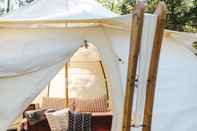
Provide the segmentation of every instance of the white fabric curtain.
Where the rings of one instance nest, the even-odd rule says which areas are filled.
[[[50,34],[51,30],[24,30],[6,29],[0,31],[0,33],[3,37],[0,43],[0,58],[1,56],[0,65],[0,86],[1,90],[0,101],[0,130],[3,131],[6,129],[12,120],[24,110],[33,100],[38,94],[47,84],[50,79],[62,68],[64,64],[75,51],[80,47],[81,41],[80,37],[80,33],[75,33],[71,31],[61,30],[53,30],[53,34]],[[64,37],[69,35],[73,35],[69,37]]]
[[[12,120],[24,110],[47,84],[49,80],[53,78],[58,71],[62,68],[65,63],[81,45],[85,39],[94,44],[98,49],[101,55],[103,62],[107,69],[109,75],[109,79],[111,83],[112,90],[113,108],[113,113],[115,114],[113,124],[114,131],[120,129],[121,125],[116,123],[121,123],[122,107],[122,101],[123,94],[120,82],[120,78],[119,71],[116,58],[114,52],[112,48],[112,43],[108,41],[102,28],[83,28],[78,29],[11,29],[4,29],[0,31],[0,33],[3,37],[0,43],[0,55],[1,59],[0,64],[1,68],[0,73],[0,86],[1,90],[0,97],[0,116],[0,130],[5,130],[8,126]]]

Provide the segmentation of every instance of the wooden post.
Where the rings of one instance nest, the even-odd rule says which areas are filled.
[[[158,16],[157,21],[156,29],[153,46],[151,58],[149,70],[147,86],[146,97],[144,115],[144,124],[143,131],[151,131],[152,119],[153,108],[155,92],[156,85],[156,81],[158,68],[160,54],[162,42],[164,31],[166,18],[167,10],[166,6],[164,2],[160,2],[158,5],[157,10],[156,8],[155,14]]]
[[[65,64],[65,107],[67,108],[69,104],[69,100],[68,89],[68,64]]]
[[[128,70],[126,88],[125,92],[124,107],[123,122],[122,131],[130,131],[132,115],[133,101],[133,97],[134,93],[135,83],[137,68],[138,59],[140,48],[142,32],[143,27],[144,13],[144,4],[143,2],[139,2],[136,6],[134,12],[133,12],[131,29],[130,44],[129,54],[128,65]]]

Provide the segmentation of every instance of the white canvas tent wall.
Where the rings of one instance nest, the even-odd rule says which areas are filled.
[[[154,123],[159,121],[163,123],[159,126],[154,125],[152,130],[167,130],[178,131],[178,130],[182,131],[195,130],[196,128],[197,119],[194,117],[197,112],[196,107],[197,103],[192,100],[197,99],[195,94],[197,85],[196,76],[197,71],[195,68],[197,65],[197,58],[192,51],[185,47],[184,44],[188,44],[193,42],[195,37],[197,41],[197,34],[193,35],[190,35],[190,37],[184,36],[180,34],[177,38],[177,34],[173,35],[172,31],[172,36],[168,38],[168,36],[164,41],[160,62],[158,75],[156,95],[154,110],[153,123]],[[186,42],[181,40],[187,38],[188,38]]]
[[[195,74],[196,76],[197,71],[195,68],[197,65],[197,58],[194,54],[191,49],[192,42],[197,41],[197,34],[176,32],[172,31],[165,31],[165,34],[162,48],[158,74],[157,79],[156,91],[156,95],[153,113],[152,131],[164,131],[168,130],[173,131],[185,131],[192,130],[196,129],[196,125],[197,121],[195,116],[196,112],[196,103],[191,100],[196,99],[195,92],[197,84]],[[144,44],[148,35],[142,39],[142,44],[139,61],[138,78],[137,89],[136,87],[135,96],[134,110],[133,117],[134,115],[133,124],[138,125],[143,125],[143,113],[145,100],[146,90],[146,84],[147,80],[148,70],[151,48],[149,44]],[[128,56],[128,52],[124,52],[123,60],[126,60]],[[137,128],[132,128],[132,130],[137,131],[141,131],[142,127]],[[124,69],[126,69],[127,63],[122,65]],[[124,75],[124,80],[126,80],[126,76]]]
[[[131,15],[123,16],[119,16],[105,9],[95,2],[86,0],[55,0],[40,0],[28,8],[22,9],[4,16],[0,20],[0,26],[2,27],[0,31],[1,38],[0,43],[0,86],[1,90],[0,95],[0,131],[5,131],[11,121],[24,110],[27,105],[31,102],[63,66],[84,41],[87,40],[96,46],[100,53],[109,75],[107,76],[111,83],[112,91],[112,107],[114,116],[113,121],[112,131],[120,131],[122,122],[123,89],[126,78],[129,41],[129,26],[131,22]],[[195,75],[197,72],[195,68],[197,65],[196,57],[184,46],[180,43],[176,43],[167,40],[164,45],[162,53],[158,77],[156,97],[153,120],[153,131],[182,131],[195,130],[197,121],[195,116],[197,113],[195,109],[197,104],[191,101],[197,98],[195,94],[197,82],[195,80]],[[143,96],[146,78],[146,69],[148,68],[149,58],[152,46],[156,22],[156,16],[146,14],[143,29],[141,59],[144,63],[140,63],[139,80],[138,97]],[[143,104],[136,103],[138,106],[137,115],[139,119],[137,122],[141,123],[141,112]],[[124,61],[120,63],[117,61],[120,57]],[[65,26],[53,26],[60,23]],[[65,23],[70,23],[65,25]]]

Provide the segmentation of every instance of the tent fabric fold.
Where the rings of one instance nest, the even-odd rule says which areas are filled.
[[[0,130],[2,131],[6,131],[6,130],[11,122],[22,113],[25,108],[29,105],[44,87],[47,85],[48,81],[52,79],[57,72],[61,69],[64,64],[64,62],[60,62],[52,66],[36,72],[20,76],[7,78],[2,78],[0,79],[1,91],[0,101],[1,105],[0,112]]]
[[[80,33],[76,33],[71,31],[57,30],[53,30],[55,36],[51,36],[54,35],[50,33],[50,30],[29,30],[1,29],[0,34],[2,35],[1,44],[1,51],[0,58],[1,56],[0,65],[1,66],[0,73],[0,77],[4,77],[15,76],[26,74],[37,71],[52,65],[53,63],[63,61],[65,58],[65,56],[72,56],[74,52],[78,49],[83,42],[83,41],[80,37]],[[71,37],[63,37],[70,35],[71,35]],[[42,42],[40,41],[42,38]],[[66,44],[61,44],[64,43]]]

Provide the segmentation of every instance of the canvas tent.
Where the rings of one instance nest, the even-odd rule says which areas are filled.
[[[62,0],[56,1],[48,1],[42,0],[32,5],[31,8],[25,8],[9,14],[1,18],[2,31],[2,35],[5,35],[5,39],[1,41],[8,44],[1,44],[2,48],[1,56],[3,61],[1,63],[1,89],[3,92],[0,97],[8,99],[6,103],[1,98],[1,112],[0,110],[1,120],[1,130],[5,130],[13,119],[18,115],[22,113],[22,111],[38,94],[47,84],[50,79],[58,72],[69,59],[76,50],[80,47],[84,40],[87,40],[95,45],[97,42],[101,57],[109,70],[110,78],[114,80],[111,86],[118,88],[114,92],[114,98],[118,97],[114,104],[114,112],[116,115],[114,118],[116,123],[122,123],[117,121],[119,121],[121,117],[121,107],[123,92],[121,88],[119,71],[118,73],[117,70],[118,66],[116,62],[117,60],[110,44],[108,44],[108,40],[105,36],[104,29],[104,25],[114,26],[119,28],[119,24],[130,18],[123,17],[123,18],[117,16],[103,8],[94,1],[88,1],[84,0],[80,1],[67,1]],[[42,30],[37,30],[37,28],[29,29],[33,27],[40,27],[39,23],[44,23],[49,24],[54,22],[55,23],[63,23],[64,27],[58,28],[53,26],[53,24],[47,28],[41,26]],[[21,30],[17,24],[21,22],[28,25]],[[121,31],[113,29],[109,28],[109,31],[116,31],[116,33],[121,33]],[[119,124],[114,124],[114,130],[121,128],[116,126]],[[43,12],[43,7],[46,7],[45,13],[41,14],[40,12]],[[53,6],[55,8],[54,12],[49,12]],[[14,105],[10,103],[15,99]],[[99,11],[93,11],[93,9],[99,9]],[[77,23],[81,23],[76,26],[74,25]],[[22,91],[26,94],[21,95]],[[66,25],[64,23],[72,23]],[[13,45],[11,41],[15,41]],[[14,83],[14,87],[10,86]],[[13,109],[9,111],[6,109]],[[48,7],[47,8],[45,2],[46,2]],[[87,18],[88,15],[91,18]],[[114,21],[112,17],[115,17]],[[9,33],[15,33],[12,35]],[[10,112],[16,112],[13,114]],[[49,15],[46,19],[47,14]],[[125,37],[124,35],[120,37]]]
[[[67,62],[73,54],[83,43],[85,39],[97,47],[107,72],[110,83],[112,99],[113,122],[112,131],[120,131],[122,122],[122,113],[124,90],[127,72],[127,63],[129,47],[130,32],[129,28],[132,20],[131,15],[119,16],[107,10],[93,0],[40,0],[27,7],[26,7],[10,13],[0,18],[1,33],[0,50],[0,86],[1,90],[0,95],[0,130],[5,131],[11,121],[19,115],[33,100],[63,66]],[[197,121],[195,117],[197,104],[192,101],[196,98],[195,92],[197,83],[195,79],[197,62],[196,57],[186,46],[190,41],[184,41],[183,44],[176,41],[172,34],[172,39],[166,38],[163,45],[159,69],[152,127],[152,131],[182,131],[195,130]],[[157,19],[156,15],[145,14],[142,39],[142,45],[140,55],[140,67],[138,70],[139,79],[136,100],[136,119],[134,120],[136,124],[141,124],[143,116],[142,114],[143,106],[143,99],[145,91],[147,73],[153,41]],[[194,39],[196,39],[196,35],[192,35]],[[133,130],[140,130],[139,127]],[[118,59],[122,59],[121,63]]]

